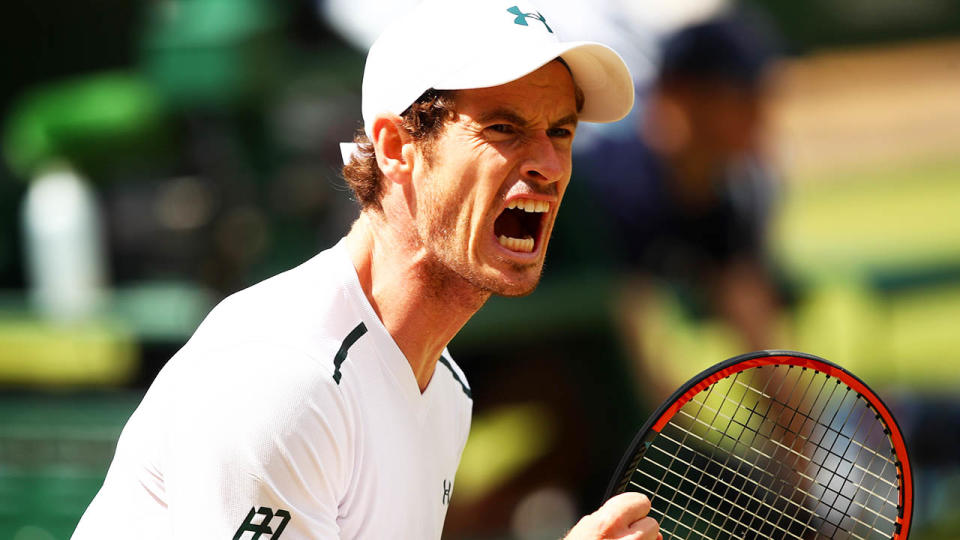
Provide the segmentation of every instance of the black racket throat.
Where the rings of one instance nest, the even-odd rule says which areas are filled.
[[[627,491],[640,491],[651,497],[651,515],[659,520],[664,539],[786,538],[803,540],[824,538],[861,539],[907,539],[912,515],[912,475],[904,438],[890,410],[864,382],[842,367],[810,354],[775,350],[754,352],[726,360],[694,376],[658,407],[635,437],[612,479],[605,498]]]

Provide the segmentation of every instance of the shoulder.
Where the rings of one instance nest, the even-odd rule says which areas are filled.
[[[188,361],[177,365],[149,391],[159,390],[163,398],[152,403],[162,424],[144,425],[140,428],[155,431],[165,499],[176,524],[190,524],[205,537],[222,536],[237,529],[250,507],[284,508],[297,518],[290,529],[322,522],[334,531],[337,503],[348,490],[356,458],[357,415],[331,378],[331,371],[310,354],[285,344],[253,339],[202,352],[217,360],[192,362],[190,355],[177,359]]]
[[[293,268],[273,276],[227,297],[213,310],[208,318],[212,321],[241,323],[250,318],[255,318],[264,323],[277,318],[286,319],[302,315],[316,306],[335,302],[337,295],[338,269],[334,259],[335,254],[327,250]]]
[[[196,331],[189,344],[194,349],[218,348],[245,340],[258,339],[295,345],[305,349],[310,349],[326,341],[343,339],[352,327],[348,328],[350,321],[359,321],[345,292],[347,279],[341,250],[329,249],[296,267],[229,296],[214,308]]]
[[[338,345],[332,340],[307,350],[298,346],[258,337],[253,339],[238,339],[223,346],[195,350],[185,349],[171,368],[176,371],[177,384],[184,402],[203,402],[211,412],[218,411],[226,415],[243,411],[249,414],[259,415],[261,411],[277,415],[289,417],[290,411],[300,409],[305,404],[318,401],[336,402],[341,399],[334,378],[334,358]]]
[[[333,376],[334,343],[309,353],[283,344],[253,340],[203,352],[215,358],[193,360],[187,356],[165,389],[167,410],[168,451],[170,455],[205,455],[207,463],[233,464],[257,476],[269,476],[278,456],[297,462],[315,456],[323,456],[338,471],[343,472],[357,430],[358,415],[351,400],[345,398]],[[317,357],[316,352],[323,352],[325,357]]]

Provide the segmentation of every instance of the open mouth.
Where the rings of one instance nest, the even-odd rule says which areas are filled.
[[[494,223],[494,232],[500,244],[511,251],[522,253],[529,253],[534,251],[542,228],[542,222],[546,214],[550,209],[550,203],[545,201],[529,199],[514,199],[509,202],[507,206]]]

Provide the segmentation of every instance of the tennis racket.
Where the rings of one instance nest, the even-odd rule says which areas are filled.
[[[893,539],[907,539],[912,515],[912,475],[904,438],[891,412],[868,386],[847,370],[817,356],[789,351],[762,351],[735,357],[707,369],[686,383],[659,407],[636,436],[610,483],[607,498],[625,491],[641,491],[652,500],[650,515],[658,520],[665,539]]]

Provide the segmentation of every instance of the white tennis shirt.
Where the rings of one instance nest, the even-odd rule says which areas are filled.
[[[240,539],[279,540],[348,538],[424,540],[440,537],[457,467],[469,431],[472,402],[466,378],[445,350],[427,388],[422,394],[409,364],[371,307],[362,290],[343,240],[296,268],[228,297],[212,311],[190,340],[164,367],[123,430],[105,482],[78,525],[73,539]]]

